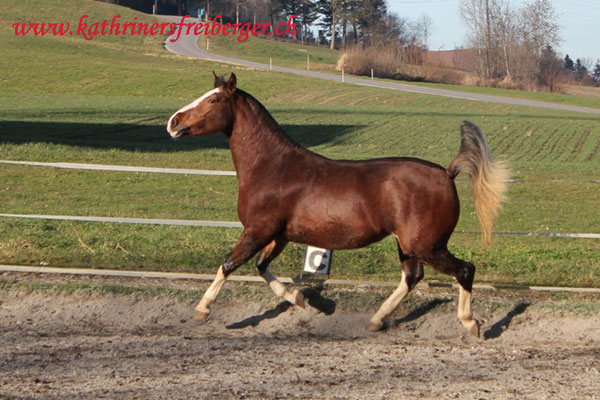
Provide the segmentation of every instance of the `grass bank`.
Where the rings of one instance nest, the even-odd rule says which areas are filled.
[[[296,141],[328,157],[353,159],[403,155],[424,158],[447,166],[459,147],[459,121],[469,119],[480,125],[488,137],[494,156],[510,160],[515,178],[583,180],[600,178],[600,117],[413,94],[327,82],[175,56],[163,50],[160,37],[98,37],[89,42],[80,37],[15,37],[9,24],[30,20],[31,9],[43,9],[46,20],[75,22],[85,13],[98,22],[120,13],[124,19],[154,22],[153,17],[96,1],[54,1],[28,0],[11,5],[0,3],[1,28],[0,70],[3,84],[0,90],[0,159],[81,162],[180,168],[233,169],[226,139],[217,135],[173,142],[163,128],[171,113],[212,88],[212,70],[237,73],[239,86],[263,102]],[[234,178],[70,171],[46,168],[0,165],[0,213],[65,214],[131,217],[236,220],[237,186]],[[213,272],[233,246],[240,230],[1,219],[0,224],[0,262],[179,271]],[[478,282],[600,286],[600,242],[593,240],[499,237],[488,252],[481,251],[478,233],[456,233],[451,242],[453,252],[478,264]],[[600,185],[592,183],[536,182],[514,184],[495,230],[537,232],[598,232],[600,217],[595,211]],[[399,266],[394,242],[389,239],[366,249],[336,253],[333,277],[363,279],[399,279]],[[304,247],[291,244],[273,267],[279,275],[298,274]],[[463,207],[459,230],[478,231],[468,184],[458,183]],[[252,264],[241,269],[241,273],[255,274]],[[429,271],[428,278],[448,279]]]

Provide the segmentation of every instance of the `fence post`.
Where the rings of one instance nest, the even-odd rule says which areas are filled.
[[[209,47],[210,39],[207,35],[206,40],[206,45],[207,51],[209,51]]]
[[[269,60],[269,69],[272,70],[272,57],[270,57]]]
[[[345,77],[344,70],[342,67],[342,82],[345,82]]]
[[[310,70],[310,56],[311,55],[307,54],[307,70]]]
[[[371,68],[371,80],[375,79],[374,78],[373,68]]]

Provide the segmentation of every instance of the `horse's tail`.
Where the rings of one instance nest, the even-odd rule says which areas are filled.
[[[471,180],[477,213],[483,232],[485,247],[490,246],[493,221],[497,215],[502,202],[505,201],[506,181],[510,174],[510,170],[505,162],[492,160],[487,142],[481,130],[474,123],[467,121],[463,121],[460,126],[461,134],[461,145],[458,153],[452,161],[448,170],[453,179],[463,170],[471,175]]]

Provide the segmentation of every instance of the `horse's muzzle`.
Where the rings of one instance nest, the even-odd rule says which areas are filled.
[[[170,132],[173,139],[175,139],[175,140],[187,135],[189,131],[189,127],[185,127],[173,133]]]

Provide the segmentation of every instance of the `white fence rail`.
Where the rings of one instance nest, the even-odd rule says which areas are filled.
[[[169,168],[150,167],[130,166],[110,165],[79,163],[57,162],[43,162],[12,160],[0,160],[0,164],[45,167],[79,170],[111,171],[116,172],[160,173],[171,174],[196,175],[233,176],[237,176],[235,171],[212,170]],[[600,183],[600,179],[578,180],[544,179],[509,179],[505,182],[522,183],[542,182],[555,183]],[[456,182],[469,182],[468,178],[457,178]]]
[[[14,214],[0,213],[0,217],[51,220],[94,222],[113,223],[136,224],[165,225],[190,226],[224,228],[244,228],[240,222],[232,221],[189,220],[173,219],[155,219],[133,218],[82,216],[46,215],[32,214]],[[600,233],[559,233],[537,232],[494,232],[495,235],[511,235],[520,236],[543,237],[575,238],[592,239],[600,239]],[[459,233],[479,233],[474,231],[455,231]]]
[[[233,221],[188,220],[114,217],[78,216],[0,213],[0,217],[57,220],[114,223],[137,224],[193,226],[224,228],[243,228],[242,223]],[[0,164],[11,165],[20,165],[82,170],[152,173],[181,174],[190,175],[236,176],[235,171],[206,170],[194,169],[164,168],[128,166],[57,162],[44,162],[9,160],[0,160]],[[541,237],[579,238],[586,239],[600,239],[600,233],[560,233],[538,232],[494,232],[498,235],[507,235]],[[595,183],[600,183],[600,180],[508,180],[508,182],[561,182],[580,183],[584,182]],[[465,231],[456,231],[460,233],[476,233]],[[461,179],[458,181],[468,181],[468,179]]]

